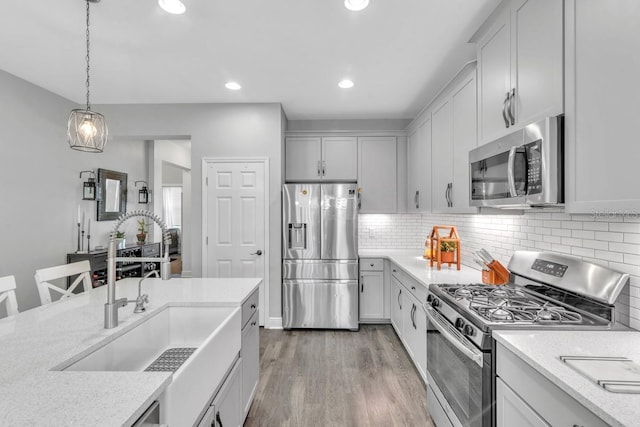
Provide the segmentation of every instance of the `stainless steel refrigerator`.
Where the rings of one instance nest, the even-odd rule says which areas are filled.
[[[283,328],[358,329],[358,261],[357,228],[358,197],[356,184],[337,184],[300,183],[283,185]]]

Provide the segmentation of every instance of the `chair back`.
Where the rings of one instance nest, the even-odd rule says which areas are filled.
[[[11,275],[10,276],[2,277],[0,279],[0,303],[5,303],[6,307],[6,311],[8,316],[12,316],[18,314],[18,306],[15,292],[16,286],[15,276]]]
[[[52,303],[51,294],[52,291],[62,294],[60,300],[71,297],[76,287],[81,283],[85,292],[93,288],[90,275],[91,268],[88,260],[36,270],[35,277],[42,305]],[[78,275],[71,285],[66,289],[64,289],[49,282],[50,281],[67,277]]]

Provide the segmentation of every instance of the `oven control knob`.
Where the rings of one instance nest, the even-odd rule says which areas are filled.
[[[431,303],[432,307],[435,308],[439,307],[440,306],[440,302],[439,299],[435,298],[434,297]]]
[[[457,318],[455,322],[455,328],[461,330],[465,325],[464,319],[460,318]]]
[[[463,329],[463,334],[470,337],[474,335],[475,333],[475,332],[474,328],[470,325],[465,325]]]

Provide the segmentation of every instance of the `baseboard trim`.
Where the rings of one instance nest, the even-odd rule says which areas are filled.
[[[266,330],[267,329],[283,329],[283,324],[282,317],[270,317],[268,320],[267,325],[265,325]]]

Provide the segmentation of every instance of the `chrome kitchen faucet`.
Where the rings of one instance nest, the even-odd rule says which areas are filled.
[[[117,257],[117,245],[118,241],[115,237],[122,223],[131,218],[136,217],[146,217],[154,221],[161,229],[163,238],[161,245],[161,257],[137,258],[136,260],[142,262],[160,262],[160,272],[162,280],[169,280],[171,275],[170,271],[169,246],[171,242],[171,238],[166,225],[160,217],[149,211],[143,210],[134,210],[119,217],[114,227],[111,232],[108,249],[107,270],[107,301],[105,305],[104,319],[105,329],[110,329],[118,326],[118,309],[127,305],[128,301],[126,298],[115,299],[115,291],[116,262],[128,262],[133,260],[127,257]]]

